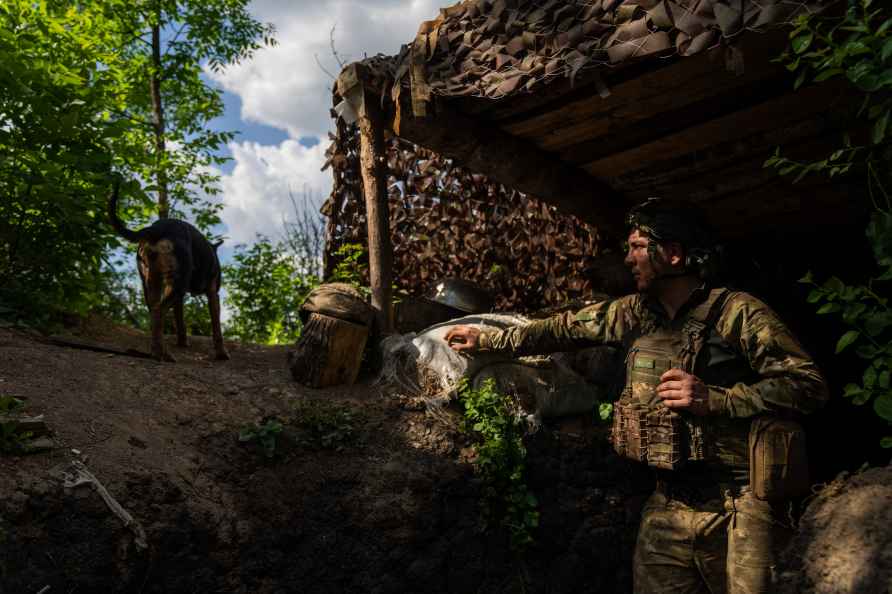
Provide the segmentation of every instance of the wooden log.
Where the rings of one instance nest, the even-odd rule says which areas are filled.
[[[393,328],[392,307],[392,286],[393,250],[391,245],[386,177],[386,150],[384,138],[385,121],[380,108],[373,95],[365,90],[361,82],[359,92],[363,93],[359,115],[360,143],[360,164],[366,208],[369,252],[369,270],[372,306],[376,309],[376,332],[379,336],[391,333]],[[364,78],[360,69],[357,73],[360,81]]]
[[[362,325],[316,313],[312,313],[293,352],[288,356],[292,375],[295,380],[309,387],[318,388],[336,385],[352,385],[357,378],[368,335],[368,328]]]

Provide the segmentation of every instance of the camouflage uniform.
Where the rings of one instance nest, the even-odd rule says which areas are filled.
[[[690,463],[675,471],[657,470],[657,489],[645,505],[635,553],[634,573],[636,593],[752,593],[770,591],[771,569],[777,551],[785,542],[790,530],[785,523],[784,504],[758,500],[748,488],[748,437],[751,418],[764,413],[811,413],[827,400],[827,387],[815,364],[771,309],[749,294],[734,291],[726,298],[693,372],[708,386],[708,416],[703,418],[710,427],[715,455],[704,461]],[[572,350],[595,344],[615,345],[628,351],[638,338],[657,331],[680,332],[691,310],[706,299],[709,293],[705,286],[696,290],[671,321],[657,300],[638,294],[606,301],[581,310],[499,332],[482,332],[477,348],[505,352],[518,356]]]

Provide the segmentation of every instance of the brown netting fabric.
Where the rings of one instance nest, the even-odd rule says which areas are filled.
[[[391,233],[394,252],[394,282],[400,290],[421,296],[438,280],[451,277],[467,279],[489,290],[496,299],[496,311],[528,311],[592,297],[593,291],[591,270],[598,266],[599,242],[597,229],[571,216],[559,214],[554,207],[454,165],[450,160],[397,138],[388,140],[387,156]],[[367,244],[365,209],[358,158],[359,136],[356,128],[340,120],[327,156],[334,173],[334,188],[322,211],[327,216],[326,275],[337,265],[336,251],[346,243]]]

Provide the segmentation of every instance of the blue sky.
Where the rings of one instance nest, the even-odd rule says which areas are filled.
[[[309,193],[318,208],[331,190],[331,171],[321,172],[328,143],[327,134],[332,125],[329,115],[332,79],[319,65],[318,60],[329,73],[335,74],[341,69],[331,51],[332,27],[337,54],[347,62],[378,53],[393,54],[414,38],[420,24],[437,16],[441,2],[436,0],[320,0],[314,1],[256,0],[248,7],[256,19],[275,24],[278,46],[260,49],[252,59],[230,67],[219,73],[206,72],[206,77],[224,91],[225,115],[211,123],[215,128],[240,132],[224,151],[232,160],[216,171],[221,175],[221,200],[225,207],[222,213],[227,240],[221,253],[225,260],[236,243],[250,243],[258,232],[275,238],[280,232],[283,218],[293,218],[290,194],[301,196]]]

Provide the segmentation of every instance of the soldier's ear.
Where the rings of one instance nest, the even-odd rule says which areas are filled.
[[[685,259],[684,248],[679,242],[671,241],[664,244],[664,250],[666,258],[670,265],[674,267],[684,266]]]

